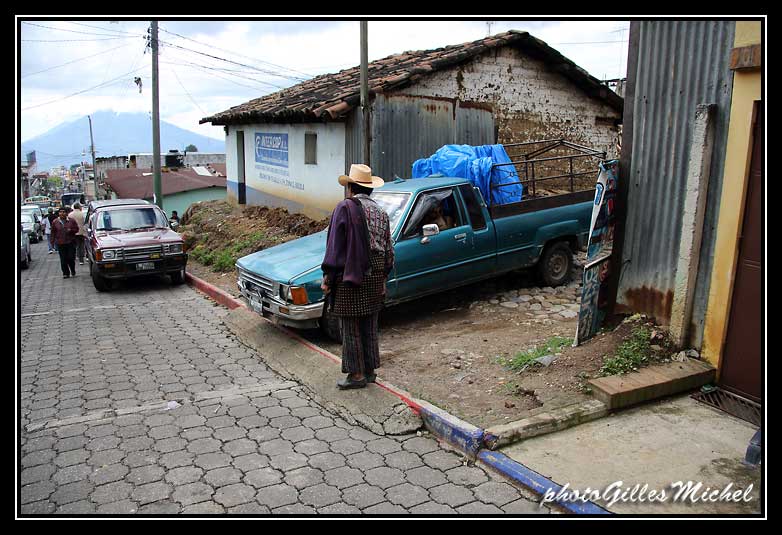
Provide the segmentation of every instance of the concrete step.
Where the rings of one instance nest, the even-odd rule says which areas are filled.
[[[617,375],[592,379],[588,382],[592,385],[594,397],[604,403],[609,410],[614,410],[698,388],[706,384],[714,381],[716,370],[706,362],[694,359],[689,359],[684,362],[674,362],[666,364],[650,366],[624,375]]]

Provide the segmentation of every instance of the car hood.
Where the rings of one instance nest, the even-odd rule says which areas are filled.
[[[155,229],[157,230],[130,232],[116,232],[108,233],[100,231],[96,232],[95,236],[99,247],[121,247],[150,246],[181,241],[181,237],[176,233],[167,229]]]
[[[286,284],[299,275],[321,265],[325,254],[327,233],[325,230],[320,232],[253,253],[239,259],[236,264],[243,269],[264,277]]]

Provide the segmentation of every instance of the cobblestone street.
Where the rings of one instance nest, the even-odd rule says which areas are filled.
[[[460,455],[444,449],[428,435],[380,436],[350,424],[321,408],[299,384],[283,379],[265,366],[261,357],[230,334],[220,320],[228,312],[186,285],[172,286],[167,278],[136,279],[106,294],[95,291],[88,273],[88,264],[78,266],[76,279],[62,279],[57,254],[47,255],[45,243],[32,245],[32,267],[21,272],[20,446],[18,471],[19,511],[23,514],[173,514],[177,513],[324,514],[504,514],[549,513],[526,494],[480,466],[464,466]]]

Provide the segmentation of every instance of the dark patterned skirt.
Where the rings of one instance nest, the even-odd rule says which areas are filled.
[[[386,282],[385,267],[385,254],[372,251],[370,256],[371,274],[364,279],[361,285],[357,286],[341,281],[337,284],[334,300],[333,314],[342,317],[350,317],[367,316],[378,312],[382,309],[384,301],[384,290]]]

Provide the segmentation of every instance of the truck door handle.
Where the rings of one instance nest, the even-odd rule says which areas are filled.
[[[430,241],[429,237],[425,237],[420,240],[421,245],[422,244],[428,244]]]
[[[454,239],[457,240],[462,240],[466,238],[466,233],[462,233],[460,234],[454,235]]]

